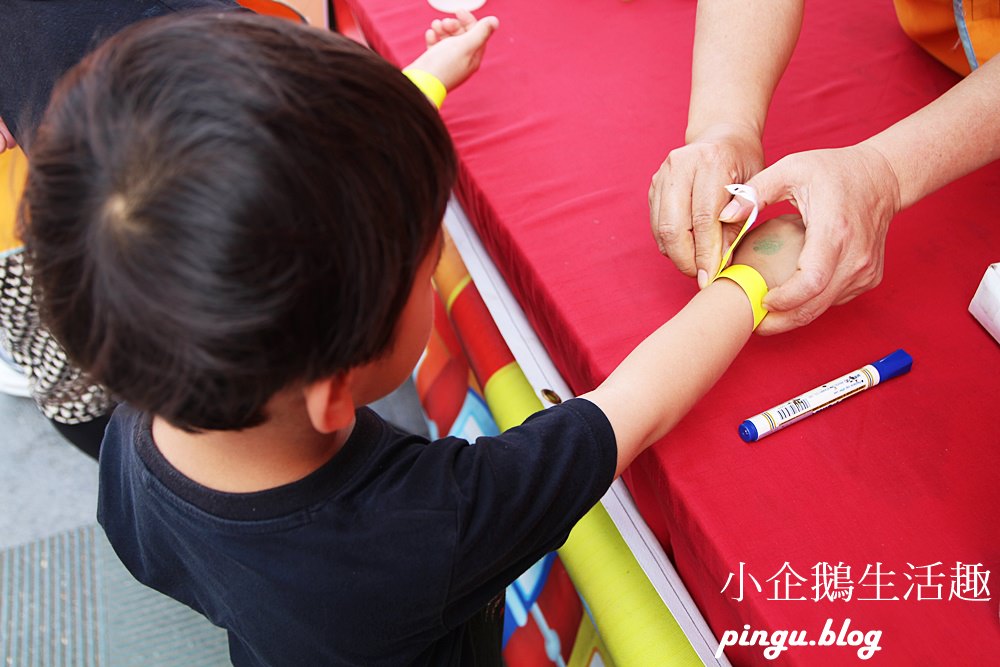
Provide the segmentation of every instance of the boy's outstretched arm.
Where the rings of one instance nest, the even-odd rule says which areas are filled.
[[[753,315],[748,297],[740,286],[728,279],[719,279],[701,291],[679,312],[636,347],[599,387],[581,396],[600,407],[611,423],[618,445],[616,476],[621,474],[638,454],[667,434],[720,377],[746,342],[753,330]],[[747,264],[758,270],[770,287],[780,284],[794,273],[804,234],[801,220],[795,216],[783,216],[762,224],[742,241],[734,257],[734,263]]]
[[[435,20],[425,34],[427,50],[404,69],[413,69],[422,70],[436,76],[450,93],[479,69],[485,51],[486,44],[493,32],[499,25],[499,20],[493,16],[476,19],[470,12],[462,10],[456,13],[455,17]]]

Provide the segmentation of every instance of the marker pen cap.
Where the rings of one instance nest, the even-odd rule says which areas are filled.
[[[758,432],[755,426],[751,420],[745,420],[738,428],[739,435],[744,442],[749,443],[754,442],[758,440]]]
[[[900,349],[871,364],[879,373],[879,382],[883,382],[887,380],[906,373],[910,371],[913,359],[909,354],[902,349]]]

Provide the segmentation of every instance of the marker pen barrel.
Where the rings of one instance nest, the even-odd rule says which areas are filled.
[[[910,370],[912,365],[912,356],[900,349],[879,360],[829,382],[746,420],[739,427],[739,435],[744,442],[750,443],[820,411],[849,397],[894,377],[904,374]]]

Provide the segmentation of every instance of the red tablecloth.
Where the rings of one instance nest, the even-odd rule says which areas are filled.
[[[979,665],[1000,659],[1000,477],[1000,348],[966,311],[987,264],[1000,260],[1000,164],[994,164],[934,194],[896,219],[889,234],[884,283],[879,288],[826,314],[807,328],[778,337],[754,338],[720,383],[669,436],[637,461],[625,477],[646,520],[653,528],[718,637],[728,630],[805,630],[816,641],[829,618],[834,630],[883,631],[875,662],[894,665]],[[595,0],[490,0],[483,9],[502,20],[479,74],[450,97],[443,112],[462,159],[459,198],[556,364],[576,392],[586,391],[605,377],[633,346],[681,307],[695,293],[695,285],[659,256],[649,233],[646,195],[650,178],[669,149],[681,143],[686,122],[695,2]],[[769,162],[795,150],[846,145],[869,136],[935,98],[958,80],[902,35],[889,0],[820,0],[808,3],[801,41],[776,96],[765,137]],[[751,446],[741,443],[735,428],[744,418],[900,348],[913,354],[913,372]],[[405,65],[423,49],[422,31],[436,14],[423,0],[349,0],[370,43],[390,59]],[[856,647],[803,646],[784,651],[777,664],[843,664],[857,660]],[[851,600],[815,600],[816,564],[851,566],[844,580],[823,579],[826,584],[854,584]],[[754,646],[727,652],[736,664],[770,664]],[[733,600],[743,579],[744,599]]]

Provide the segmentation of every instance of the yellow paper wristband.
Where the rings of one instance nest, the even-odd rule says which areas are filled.
[[[748,297],[753,312],[754,324],[754,330],[769,312],[763,307],[763,300],[768,290],[765,280],[757,270],[747,265],[736,264],[723,269],[715,279],[728,278],[740,286]]]
[[[436,76],[425,71],[417,69],[405,69],[402,73],[410,79],[417,88],[421,90],[427,98],[433,102],[437,108],[441,108],[447,93],[445,86]]]

